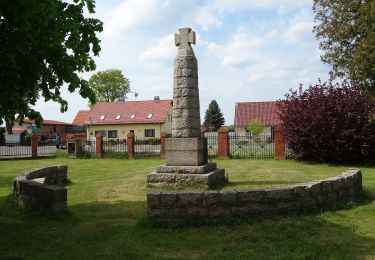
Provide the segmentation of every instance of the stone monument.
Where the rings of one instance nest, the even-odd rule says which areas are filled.
[[[191,45],[196,43],[195,32],[188,28],[179,29],[180,34],[175,34],[175,44],[178,48],[177,54],[174,63],[173,96],[172,138],[166,139],[166,165],[157,167],[156,171],[148,174],[147,178],[148,186],[153,187],[206,184],[210,187],[223,183],[225,180],[225,173],[224,169],[217,169],[216,164],[207,162],[208,155],[207,150],[207,140],[201,137],[200,110],[199,97],[197,60]]]

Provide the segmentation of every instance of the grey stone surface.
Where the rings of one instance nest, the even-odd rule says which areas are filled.
[[[237,198],[238,192],[235,190],[231,190],[233,191],[224,191],[220,193],[221,197],[221,204],[227,206],[229,206],[236,205],[238,197]]]
[[[215,186],[221,184],[225,181],[225,173],[224,169],[216,169],[204,174],[196,174],[174,173],[161,173],[153,172],[147,175],[147,185],[150,187],[160,187],[181,185],[186,186],[197,185],[204,184],[202,185]]]
[[[231,191],[182,192],[156,193],[149,193],[147,197],[148,202],[148,217],[156,219],[168,219],[195,216],[212,218],[215,217],[222,217],[246,215],[252,215],[275,214],[303,209],[304,208],[308,209],[315,208],[342,200],[346,200],[349,196],[353,196],[359,192],[358,188],[361,183],[362,177],[359,169],[355,169],[346,172],[340,176],[323,180],[285,187],[278,189]],[[338,191],[331,189],[333,186],[340,187]],[[159,202],[159,196],[163,203]],[[188,181],[195,181],[193,178]]]
[[[180,34],[175,34],[175,43],[178,49],[174,64],[173,109],[172,132],[172,136],[175,138],[179,138],[200,137],[200,112],[198,82],[198,70],[197,61],[193,50],[190,44],[195,44],[195,32],[188,28],[179,29]]]
[[[293,198],[293,189],[287,188],[276,188],[274,189],[267,189],[265,190],[266,194],[266,198],[267,202],[278,201],[282,200],[283,201],[292,200]]]
[[[241,190],[243,191],[238,191],[238,203],[241,205],[246,205],[252,202],[264,202],[265,198],[265,191],[263,190]]]
[[[67,179],[67,165],[58,165],[49,167],[34,169],[20,174],[15,177],[13,184],[13,195],[15,203],[18,205],[26,206],[39,211],[43,212],[60,213],[66,210],[67,206],[67,189],[63,187],[53,185],[53,184],[66,183]]]
[[[216,164],[214,163],[209,163],[199,166],[169,166],[165,165],[159,166],[156,168],[156,172],[159,173],[178,173],[197,174],[203,174],[212,171],[216,169]]]

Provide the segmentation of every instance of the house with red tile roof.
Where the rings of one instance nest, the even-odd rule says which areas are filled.
[[[42,136],[43,139],[53,138],[58,134],[63,135],[71,132],[72,124],[65,122],[54,120],[49,120],[45,119],[42,123],[40,127],[39,129],[38,127],[38,134]],[[13,132],[21,129],[22,130],[26,130],[30,133],[32,132],[32,128],[36,126],[34,120],[26,119],[25,118],[21,126],[18,122],[16,122],[13,128]]]
[[[90,110],[79,110],[76,115],[72,123],[73,125],[78,126],[83,126],[87,123],[85,123],[90,114]]]
[[[172,129],[172,100],[146,100],[142,101],[107,102],[97,102],[85,119],[85,125],[87,126],[88,136],[92,138],[99,134],[109,139],[126,139],[128,133],[131,132],[138,138],[142,139],[147,138],[159,138],[161,133],[162,132],[171,133]]]
[[[265,127],[262,134],[272,134],[274,127],[282,122],[277,116],[277,112],[276,101],[267,101],[265,102],[240,102],[236,103],[235,110],[235,115],[234,124],[236,129],[236,133],[240,134],[244,134],[248,132],[248,128],[249,124],[255,120],[259,120]]]

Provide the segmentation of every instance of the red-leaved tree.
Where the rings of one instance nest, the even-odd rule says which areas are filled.
[[[311,160],[329,162],[350,162],[362,160],[365,155],[374,154],[375,140],[375,123],[371,119],[375,106],[373,102],[367,98],[364,92],[359,88],[350,86],[345,82],[340,85],[329,82],[323,83],[319,83],[303,91],[301,85],[298,91],[291,91],[286,94],[286,99],[278,101],[279,116],[283,123],[283,128],[286,142],[295,159]]]

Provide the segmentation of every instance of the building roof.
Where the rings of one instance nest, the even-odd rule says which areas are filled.
[[[70,123],[62,122],[63,121],[49,120],[43,120],[42,125],[71,125]],[[23,122],[25,124],[32,124],[36,122],[33,120],[28,119],[24,119]]]
[[[25,129],[20,129],[16,128],[18,129],[12,129],[13,134],[16,135],[21,135],[26,132],[28,131]]]
[[[74,125],[82,126],[86,124],[85,123],[88,119],[90,115],[90,110],[79,110],[74,119],[72,123]]]
[[[86,123],[87,124],[124,124],[147,123],[164,123],[166,119],[169,109],[172,104],[172,100],[148,100],[144,101],[136,101],[114,102],[98,102],[92,110]]]
[[[237,126],[246,126],[254,120],[257,119],[261,121],[263,125],[270,126],[274,126],[281,123],[281,120],[277,118],[277,112],[276,101],[268,101],[264,102],[242,102],[236,103],[235,117],[234,124]]]

